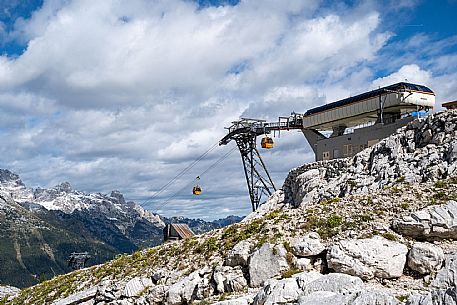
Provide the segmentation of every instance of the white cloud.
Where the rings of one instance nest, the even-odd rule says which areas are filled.
[[[242,115],[273,120],[292,111],[303,112],[311,107],[366,90],[374,77],[373,66],[378,64],[380,52],[393,34],[379,31],[383,16],[368,3],[333,10],[320,1],[241,1],[238,5],[200,8],[194,2],[177,0],[159,1],[134,0],[128,1],[48,0],[28,20],[19,19],[9,36],[27,44],[26,52],[16,58],[0,55],[0,132],[2,160],[0,166],[16,170],[31,186],[51,186],[65,180],[84,190],[109,192],[112,188],[125,192],[127,197],[137,198],[151,195],[226,134],[223,128]],[[202,177],[204,196],[192,198],[186,186],[194,177],[203,172],[235,144],[230,142],[229,147],[219,147],[149,206],[155,208],[178,190],[183,189],[162,211],[167,215],[184,213],[188,216],[209,217],[219,218],[229,213],[247,213],[250,208],[238,151],[233,152],[223,164]],[[275,151],[264,152],[265,159],[279,186],[290,168],[312,160],[312,154],[302,134],[292,132],[280,134]],[[374,86],[405,78],[411,81],[435,81],[434,74],[419,63],[409,62],[390,69],[397,72],[373,82]],[[454,59],[441,58],[442,66]]]

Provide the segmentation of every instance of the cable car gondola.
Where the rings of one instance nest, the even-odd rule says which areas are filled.
[[[193,187],[192,191],[193,195],[200,195],[202,193],[202,189],[197,183],[197,185]],[[197,182],[198,180],[199,182],[200,178],[198,175],[196,178]]]
[[[267,136],[266,136],[262,138],[261,143],[261,147],[266,149],[270,149],[274,147],[274,142],[272,138]]]

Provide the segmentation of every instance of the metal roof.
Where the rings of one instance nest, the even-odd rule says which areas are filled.
[[[391,85],[377,89],[367,92],[351,97],[317,107],[311,109],[306,112],[305,115],[309,115],[328,110],[334,108],[350,104],[356,102],[371,98],[391,91],[406,90],[417,91],[422,92],[429,93],[433,94],[433,91],[429,88],[425,86],[403,82],[402,82]]]
[[[170,225],[179,235],[182,239],[189,238],[195,235],[193,231],[191,230],[187,224],[170,224]]]

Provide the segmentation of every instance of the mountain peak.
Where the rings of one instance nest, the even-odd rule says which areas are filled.
[[[113,190],[110,195],[110,197],[112,197],[118,200],[120,204],[126,204],[126,202],[123,195],[120,191],[114,190]]]
[[[0,182],[1,184],[14,183],[17,185],[24,186],[23,182],[20,179],[19,175],[16,174],[7,169],[0,169]]]
[[[73,189],[70,183],[68,182],[64,182],[59,184],[54,187],[55,190],[58,191],[66,193],[69,193],[73,191]]]

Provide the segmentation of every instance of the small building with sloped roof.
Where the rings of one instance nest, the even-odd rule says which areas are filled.
[[[191,230],[187,224],[167,224],[163,230],[164,240],[164,242],[175,240],[179,240],[193,237],[195,235],[193,231]]]

